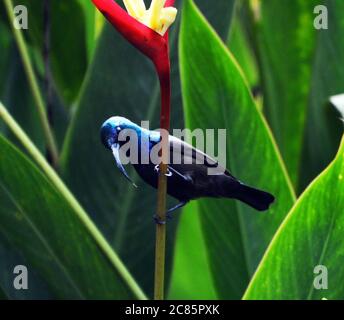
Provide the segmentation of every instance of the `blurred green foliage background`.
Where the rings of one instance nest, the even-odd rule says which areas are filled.
[[[227,128],[227,150],[228,168],[246,183],[271,191],[278,200],[268,213],[258,213],[244,205],[230,200],[203,200],[191,203],[168,224],[166,294],[171,299],[334,299],[344,298],[343,271],[344,246],[341,235],[344,228],[344,146],[340,147],[343,129],[342,117],[330,102],[330,97],[344,93],[344,43],[344,2],[340,0],[216,0],[180,0],[175,3],[179,11],[177,21],[170,30],[172,77],[172,128]],[[3,0],[0,4],[0,100],[21,127],[15,128],[1,110],[0,133],[0,297],[11,299],[120,299],[152,297],[153,286],[155,229],[152,219],[156,204],[156,191],[145,185],[131,172],[140,188],[135,189],[119,175],[111,157],[99,142],[99,129],[104,120],[117,114],[136,122],[149,119],[151,127],[158,127],[160,105],[158,81],[151,63],[124,40],[104,19],[89,0],[14,0],[14,5],[25,4],[29,14],[29,30],[23,30],[25,45],[46,105],[50,126],[56,137],[59,153],[58,177],[40,155],[47,155],[44,135],[32,93]],[[14,290],[13,285],[13,267],[19,264],[27,265],[29,272],[29,290]],[[329,288],[325,291],[313,289],[314,269],[318,265],[326,265],[329,273]],[[314,29],[314,8],[321,4],[328,9],[328,30]],[[20,140],[20,128],[26,133],[38,150],[27,141]]]

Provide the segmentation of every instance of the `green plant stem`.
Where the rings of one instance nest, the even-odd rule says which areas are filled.
[[[45,94],[46,110],[49,123],[50,127],[54,126],[53,125],[53,112],[52,108],[53,102],[53,98],[51,68],[51,61],[50,57],[51,45],[51,4],[50,0],[44,0],[43,26],[44,32],[44,41],[42,53],[43,58],[44,62],[44,82]]]
[[[171,112],[171,78],[169,50],[168,45],[164,54],[160,55],[159,60],[155,62],[156,69],[159,77],[161,97],[161,108],[160,121],[162,144],[161,157],[162,159],[159,168],[158,192],[157,207],[157,217],[164,224],[157,224],[156,229],[155,264],[154,299],[157,300],[164,300],[164,287],[165,265],[166,237],[166,208],[167,186],[168,157],[170,120]]]
[[[0,101],[0,116],[14,134],[32,157],[41,168],[46,175],[56,188],[66,200],[73,209],[80,220],[93,237],[100,248],[111,263],[118,273],[127,284],[137,298],[143,300],[147,299],[144,293],[130,274],[120,259],[110,246],[107,241],[72,194],[63,182],[33,143],[8,112]]]
[[[155,270],[154,293],[154,300],[164,300],[164,284],[165,262],[166,233],[166,224],[156,224],[156,234],[155,257]],[[158,186],[158,192],[157,215],[160,221],[166,221],[166,200],[167,182],[167,178],[165,174],[167,173],[167,165],[163,163],[160,166],[160,172]]]
[[[13,5],[11,0],[5,0],[4,2],[9,20],[22,61],[28,80],[33,96],[45,137],[48,153],[50,154],[53,167],[57,169],[58,161],[58,150],[54,135],[51,129],[47,115],[46,108],[33,68],[25,42],[23,35],[20,29],[15,28],[14,23],[13,24],[14,18]]]

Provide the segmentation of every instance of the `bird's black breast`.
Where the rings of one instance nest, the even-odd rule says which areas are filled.
[[[232,176],[214,160],[205,154],[186,143],[174,137],[170,136],[169,141],[170,160],[177,159],[181,161],[172,161],[169,165],[169,174],[167,178],[167,193],[171,196],[183,202],[204,197],[222,197],[224,193],[222,189],[227,188],[227,194],[238,185],[238,181]],[[134,165],[137,172],[144,181],[153,187],[157,189],[159,175],[155,165],[151,163],[149,164],[138,164]],[[209,168],[213,169],[217,167],[220,169],[218,175],[209,175]]]
[[[190,176],[186,176],[187,180],[178,175],[177,173],[169,172],[169,176],[167,178],[167,193],[171,196],[181,201],[187,201],[192,199],[195,194],[195,190],[193,182]],[[143,165],[134,165],[135,169],[141,178],[147,183],[156,189],[158,186],[158,179],[159,175],[155,168],[155,165],[149,164]]]
[[[223,196],[222,188],[225,184],[227,188],[230,182],[233,181],[233,189],[238,182],[225,174],[212,176],[208,175],[207,168],[202,165],[194,164],[181,164],[179,165],[170,165],[170,176],[167,177],[167,193],[180,201],[187,201],[204,197],[219,197]],[[144,181],[156,189],[158,185],[158,173],[155,169],[155,166],[151,164],[145,165],[134,165],[137,172]]]

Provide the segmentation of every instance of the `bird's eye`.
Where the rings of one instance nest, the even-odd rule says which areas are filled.
[[[119,126],[116,128],[117,132],[120,132],[121,131],[121,127]]]

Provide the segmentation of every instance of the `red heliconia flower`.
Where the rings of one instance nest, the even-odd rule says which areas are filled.
[[[146,10],[143,0],[123,0],[128,12],[123,9],[113,0],[92,0],[97,7],[107,19],[117,30],[128,41],[145,55],[151,59],[156,68],[160,80],[162,105],[160,127],[169,131],[170,121],[170,99],[171,95],[170,74],[170,64],[169,53],[168,34],[167,29],[174,21],[177,11],[173,6],[175,0],[153,0],[150,9]]]

